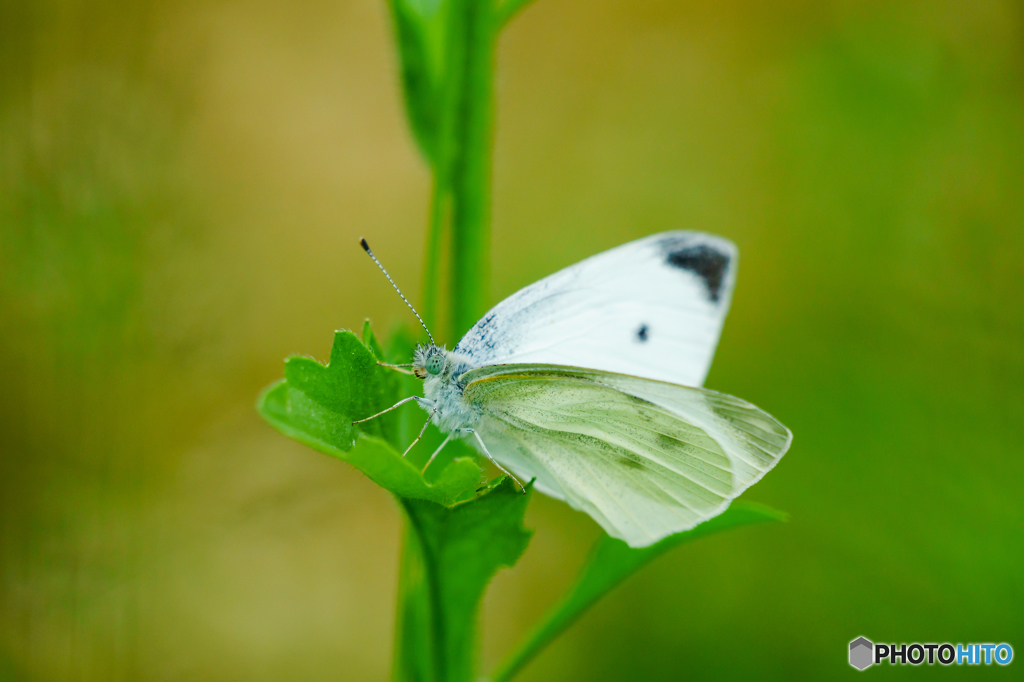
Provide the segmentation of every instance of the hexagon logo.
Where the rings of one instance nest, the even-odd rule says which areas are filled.
[[[849,643],[849,664],[859,670],[863,670],[873,664],[873,643],[862,636]]]

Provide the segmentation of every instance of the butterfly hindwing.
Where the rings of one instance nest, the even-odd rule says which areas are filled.
[[[652,378],[692,386],[702,385],[711,363],[731,297],[735,279],[737,250],[729,240],[703,233],[678,231],[658,234],[629,243],[584,260],[524,288],[495,306],[462,339],[454,351],[469,357],[476,366],[504,363],[538,363],[571,365]]]
[[[494,457],[524,480],[535,478],[537,488],[589,514],[610,534],[634,546],[646,546],[670,534],[688,529],[723,511],[730,501],[765,474],[789,448],[791,433],[770,415],[739,399],[714,392],[601,371],[562,366],[517,364],[485,367],[468,372],[463,399],[482,413],[476,428]]]

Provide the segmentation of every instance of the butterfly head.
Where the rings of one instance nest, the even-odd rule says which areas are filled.
[[[436,377],[441,375],[445,369],[447,352],[443,346],[440,347],[434,344],[417,346],[412,365],[413,372],[418,378],[425,379],[432,376]]]

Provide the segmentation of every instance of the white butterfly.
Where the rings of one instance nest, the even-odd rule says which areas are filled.
[[[466,437],[501,470],[521,480],[535,479],[535,488],[589,514],[610,535],[640,548],[714,517],[776,464],[791,444],[791,432],[770,415],[741,399],[701,388],[712,359],[734,286],[737,252],[732,242],[707,234],[679,231],[653,235],[596,255],[530,285],[493,307],[451,351],[433,343],[417,348],[411,370],[424,381],[424,395],[407,398],[392,408],[415,399],[447,437],[428,462],[427,467],[451,438]],[[362,246],[384,271],[364,240]]]

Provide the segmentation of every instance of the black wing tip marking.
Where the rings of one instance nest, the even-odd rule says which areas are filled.
[[[718,303],[730,264],[730,255],[708,244],[695,244],[669,250],[666,256],[666,264],[692,272],[701,278],[705,285],[710,301]]]

